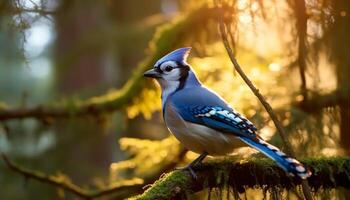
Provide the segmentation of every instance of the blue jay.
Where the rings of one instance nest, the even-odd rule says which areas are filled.
[[[227,104],[224,99],[214,92],[202,85],[196,76],[192,68],[187,62],[187,58],[191,48],[187,47],[178,49],[166,55],[156,62],[154,68],[145,72],[143,76],[154,78],[158,82],[161,87],[162,93],[161,97],[162,103],[163,117],[166,125],[172,134],[188,149],[201,155],[184,168],[190,172],[193,177],[196,177],[192,167],[200,162],[208,155],[225,155],[231,152],[236,148],[248,145],[254,148],[273,160],[284,170],[291,175],[295,175],[304,179],[310,176],[311,172],[306,169],[300,162],[293,158],[288,156],[276,147],[264,141],[260,136],[256,134],[257,128],[248,120]]]

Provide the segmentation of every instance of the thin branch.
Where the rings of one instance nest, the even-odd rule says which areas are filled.
[[[143,184],[143,180],[139,179],[135,179],[124,181],[122,185],[113,186],[99,190],[92,191],[84,189],[64,179],[50,175],[47,175],[41,172],[26,169],[16,164],[9,160],[5,154],[2,154],[2,158],[8,168],[15,172],[23,175],[27,179],[33,179],[43,183],[51,185],[55,187],[61,188],[74,194],[84,199],[92,199],[112,194],[117,195],[117,193],[135,193]]]
[[[206,188],[220,188],[228,186],[234,191],[244,192],[248,188],[255,188],[260,187],[265,189],[278,187],[279,188],[284,188],[288,190],[293,190],[295,186],[301,184],[300,178],[288,176],[285,172],[272,161],[264,158],[256,158],[245,162],[230,160],[230,157],[223,160],[215,160],[206,162],[196,167],[195,172],[198,178],[194,179],[185,171],[175,171],[167,174],[155,183],[141,195],[131,198],[136,200],[147,199],[186,199],[186,195],[201,191]],[[350,157],[335,157],[331,158],[309,158],[302,161],[314,173],[308,180],[314,191],[317,192],[319,188],[326,189],[337,188],[339,187],[350,188],[350,181],[349,177],[350,171]]]
[[[11,5],[10,9],[9,9],[12,14],[33,13],[35,13],[43,16],[52,15],[53,15],[57,12],[54,10],[47,10],[44,5],[41,6],[39,5],[35,2],[31,0],[29,0],[32,5],[31,8],[24,6],[22,2],[18,1],[13,2],[10,4],[8,5]]]
[[[16,14],[22,13],[24,12],[31,13],[35,13],[41,15],[52,15],[56,14],[56,11],[47,10],[36,8],[31,9],[27,8],[14,8],[13,13]]]
[[[260,93],[259,91],[253,84],[245,74],[244,72],[238,63],[235,57],[232,49],[230,46],[222,17],[222,15],[220,15],[219,20],[219,28],[221,37],[224,45],[231,61],[232,62],[235,69],[249,87],[254,94],[259,100],[264,107],[267,112],[274,123],[276,128],[278,132],[281,137],[283,143],[286,148],[288,153],[293,157],[295,157],[295,154],[290,145],[287,139],[287,136],[284,130],[282,125],[278,119],[271,106],[270,105]],[[312,200],[312,197],[310,189],[306,180],[302,180],[302,186],[305,198],[308,200]]]
[[[283,129],[282,125],[279,121],[276,114],[274,112],[272,108],[259,91],[253,84],[245,74],[235,58],[233,51],[228,41],[224,23],[222,19],[223,18],[220,18],[219,23],[219,28],[221,37],[230,59],[235,69],[239,74],[254,94],[257,97],[268,113],[273,121],[279,133],[286,148],[288,153],[292,156],[294,154],[290,145],[287,139],[286,133]]]

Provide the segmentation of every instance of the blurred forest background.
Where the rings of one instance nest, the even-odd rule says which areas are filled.
[[[234,48],[237,59],[245,72],[275,110],[285,129],[298,158],[314,157],[346,156],[350,154],[350,3],[345,0],[289,0],[285,1],[269,0],[225,0],[221,10],[216,10],[212,1],[180,0],[99,0],[0,0],[0,151],[18,166],[20,170],[10,169],[5,162],[0,162],[0,199],[76,199],[74,191],[36,180],[18,171],[28,170],[39,175],[50,174],[53,180],[74,187],[79,184],[76,194],[92,191],[106,199],[120,199],[142,193],[142,186],[153,183],[162,173],[182,165],[196,157],[194,153],[186,152],[165,128],[160,108],[160,91],[153,82],[142,77],[143,72],[152,67],[157,59],[176,48],[187,46],[193,46],[189,61],[198,74],[202,82],[223,96],[229,103],[258,126],[261,136],[279,147],[283,145],[273,123],[260,103],[234,70],[222,42],[218,28],[218,16],[222,16],[227,26],[230,41]],[[348,191],[337,188],[314,194],[318,198],[345,199]],[[261,199],[268,193],[273,197],[271,190],[246,189],[245,197],[249,199]],[[299,190],[277,192],[285,198],[298,199]],[[209,191],[191,195],[191,199],[207,198]],[[248,153],[245,149],[237,152],[237,156]]]

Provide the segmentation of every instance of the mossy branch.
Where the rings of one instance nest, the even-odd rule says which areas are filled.
[[[216,9],[207,5],[203,5],[187,14],[175,19],[159,28],[150,43],[148,51],[150,55],[138,64],[137,68],[129,79],[121,89],[107,93],[107,94],[97,97],[93,97],[87,100],[69,101],[65,103],[59,103],[51,105],[41,105],[30,108],[14,108],[4,107],[0,108],[0,121],[15,119],[30,118],[34,118],[44,120],[54,118],[59,118],[89,115],[94,115],[102,113],[111,112],[121,109],[131,102],[132,98],[137,95],[145,83],[142,74],[147,69],[153,66],[157,59],[159,58],[181,44],[180,40],[185,38],[187,31],[191,29],[194,25],[206,26],[208,20],[216,18],[218,13]],[[230,9],[226,9],[227,13],[231,11]]]
[[[256,158],[245,162],[233,162],[231,159],[208,161],[194,169],[199,178],[194,179],[185,171],[175,171],[167,174],[157,181],[141,195],[136,196],[131,199],[136,200],[161,199],[179,199],[183,198],[188,194],[192,194],[207,188],[221,188],[228,186],[234,191],[243,192],[248,188],[254,188],[259,187],[265,189],[276,187],[288,189],[292,189],[301,184],[301,179],[297,177],[290,177],[279,167],[271,160],[263,158],[260,159]],[[311,170],[313,175],[307,181],[315,193],[321,188],[326,189],[335,188],[339,187],[350,188],[350,157],[335,157],[331,158],[313,158],[301,160]]]

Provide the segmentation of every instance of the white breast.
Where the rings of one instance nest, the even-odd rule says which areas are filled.
[[[197,153],[201,153],[206,152],[212,155],[225,155],[232,152],[236,148],[241,147],[246,145],[232,134],[228,134],[220,132],[202,125],[197,124],[184,121],[170,106],[167,106],[166,109],[165,119],[167,127],[184,146],[188,149]]]
[[[162,88],[162,106],[164,106],[164,104],[168,96],[172,93],[178,88],[180,83],[178,82],[180,81],[167,81],[162,79],[158,79],[160,80],[157,80]]]

